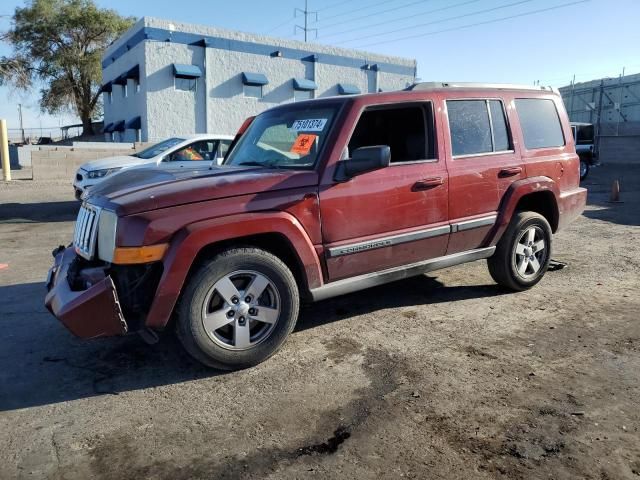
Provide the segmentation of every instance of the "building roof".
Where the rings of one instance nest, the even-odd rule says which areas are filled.
[[[102,65],[104,69],[139,43],[147,40],[180,43],[288,58],[347,66],[357,66],[361,68],[415,76],[416,60],[324,45],[283,39],[261,35],[239,32],[216,27],[181,23],[150,17],[143,17],[117,40],[107,48],[103,56]]]

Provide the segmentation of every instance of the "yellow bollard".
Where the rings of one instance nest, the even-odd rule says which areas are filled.
[[[11,179],[10,162],[8,144],[8,140],[7,127],[6,120],[0,118],[0,159],[2,166],[3,173],[3,177],[4,181],[10,181]]]

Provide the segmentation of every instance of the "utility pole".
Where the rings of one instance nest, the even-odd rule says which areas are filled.
[[[622,115],[621,108],[622,110],[623,94],[623,86],[622,82],[625,75],[625,67],[623,67],[622,72],[622,73],[619,78],[619,94],[618,111],[616,127],[616,136],[619,136],[619,130],[620,118]]]
[[[317,38],[317,34],[318,30],[315,28],[308,28],[308,19],[311,14],[315,17],[315,22],[319,21],[318,20],[317,11],[308,11],[308,0],[305,0],[305,6],[304,10],[297,8],[294,9],[294,17],[297,18],[300,12],[304,17],[304,27],[300,26],[296,24],[294,27],[294,36],[299,29],[304,31],[304,41],[307,42],[308,40],[308,31],[315,31],[315,38]]]
[[[570,102],[569,113],[570,121],[573,114],[574,100],[575,80],[575,73],[571,82],[571,93]]]
[[[595,140],[596,142],[594,148],[595,152],[599,157],[599,152],[601,132],[601,122],[602,108],[602,104],[604,89],[604,79],[602,79],[600,83],[599,99],[598,104],[598,111],[596,132],[596,136]]]
[[[23,124],[22,106],[23,105],[19,103],[18,106],[19,120],[21,132],[22,142],[24,145],[25,141],[25,134]]]

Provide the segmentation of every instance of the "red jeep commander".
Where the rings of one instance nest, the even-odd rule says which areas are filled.
[[[80,208],[72,247],[58,249],[47,283],[46,305],[75,335],[86,338],[140,332],[149,342],[175,321],[178,336],[189,353],[206,365],[224,369],[242,368],[261,362],[277,351],[296,324],[300,300],[315,301],[474,260],[487,259],[489,271],[497,283],[516,292],[532,287],[543,277],[550,260],[552,235],[584,211],[587,190],[579,187],[579,161],[561,96],[547,88],[443,83],[414,85],[406,91],[314,100],[278,106],[257,116],[238,140],[222,166],[203,171],[131,170],[113,176],[94,189]]]

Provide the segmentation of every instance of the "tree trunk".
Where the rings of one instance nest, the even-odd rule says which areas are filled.
[[[92,123],[91,115],[89,114],[82,114],[81,117],[83,128],[82,136],[87,136],[94,135],[94,131]]]

